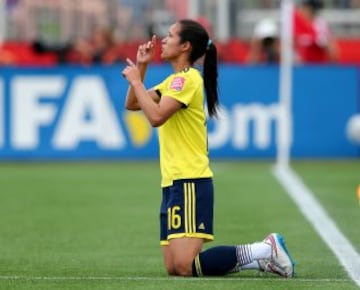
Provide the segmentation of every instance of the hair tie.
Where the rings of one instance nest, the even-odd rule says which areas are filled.
[[[212,43],[212,41],[213,40],[209,39],[207,45],[208,49]]]

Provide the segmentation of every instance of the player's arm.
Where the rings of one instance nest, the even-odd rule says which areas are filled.
[[[141,109],[142,110],[152,126],[155,127],[161,126],[164,123],[177,111],[183,107],[183,104],[173,98],[165,96],[162,96],[159,102],[156,102],[152,99],[150,94],[146,90],[142,82],[136,81],[130,83],[136,95],[138,102],[138,104]]]
[[[150,91],[150,92],[146,90],[141,78],[141,73],[136,65],[129,59],[127,59],[128,66],[123,70],[122,75],[126,78],[129,83],[137,101],[138,107],[142,110],[152,126],[157,127],[161,125],[183,106],[183,104],[175,99],[167,96],[157,96],[157,93],[154,91]]]
[[[141,107],[139,106],[138,101],[136,95],[132,86],[130,85],[128,89],[125,101],[125,108],[128,110],[132,110],[136,111],[137,110],[141,110]],[[139,70],[141,82],[143,82],[145,76],[146,70],[147,65],[141,64],[142,65],[137,65],[137,66]],[[149,95],[155,102],[159,102],[160,98],[155,91],[151,89],[152,90],[147,90]]]
[[[141,110],[141,108],[137,100],[136,95],[132,100],[130,97],[130,101],[126,100],[125,108],[128,110],[135,111]],[[147,92],[149,96],[154,100],[152,101],[159,102],[160,99],[154,90],[148,90]],[[129,90],[133,90],[131,86],[129,86]]]
[[[148,65],[152,61],[154,54],[156,40],[156,36],[154,35],[151,40],[146,43],[139,46],[136,57],[136,65],[138,69],[140,75],[141,83],[144,80]],[[139,110],[141,109],[139,105],[135,94],[132,86],[129,86],[125,100],[125,108],[129,110]],[[159,98],[155,92],[149,90],[149,94],[153,99],[153,100],[158,102]]]

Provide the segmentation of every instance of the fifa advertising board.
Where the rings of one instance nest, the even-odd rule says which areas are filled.
[[[141,112],[132,112],[124,110],[124,100],[127,89],[127,82],[121,77],[122,65],[105,67],[5,68],[0,68],[0,160],[112,159],[138,159],[158,157],[157,129],[151,127]],[[279,103],[279,68],[275,66],[250,67],[231,65],[221,65],[219,73],[219,93],[221,104],[221,110],[217,120],[208,120],[208,139],[210,155],[216,158],[272,158],[276,156],[281,124],[286,121],[283,107]],[[293,96],[290,113],[292,126],[291,141],[291,157],[359,157],[359,147],[348,140],[345,133],[346,124],[350,117],[359,111],[359,70],[355,67],[322,66],[295,67],[293,77]],[[146,84],[148,88],[156,84],[172,72],[168,65],[149,66]]]

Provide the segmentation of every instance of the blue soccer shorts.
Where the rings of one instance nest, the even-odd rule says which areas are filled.
[[[210,178],[200,178],[198,179],[184,179],[174,181],[172,186],[164,187],[162,193],[162,201],[160,211],[160,245],[167,245],[170,239],[186,237],[191,237],[204,239],[204,241],[210,241],[214,240],[213,229],[214,189],[212,179]]]

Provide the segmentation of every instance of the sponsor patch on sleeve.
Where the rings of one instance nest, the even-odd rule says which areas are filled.
[[[173,89],[177,91],[181,91],[183,89],[185,82],[185,78],[183,77],[175,77],[172,81],[170,85],[170,89]]]

